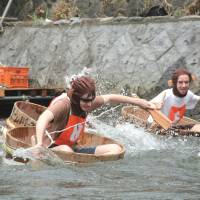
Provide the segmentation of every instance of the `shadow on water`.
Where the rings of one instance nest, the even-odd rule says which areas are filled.
[[[32,163],[24,165],[8,165],[3,159],[3,153],[1,153],[0,184],[0,195],[5,199],[127,199],[148,200],[152,199],[156,200],[165,199],[199,199],[200,177],[200,158],[199,154],[200,150],[199,144],[200,142],[199,138],[191,137],[170,137],[154,135],[146,132],[141,128],[137,128],[132,124],[124,122],[113,123],[120,120],[111,114],[103,120],[91,116],[89,119],[95,127],[97,132],[101,134],[115,139],[124,144],[126,151],[124,159],[110,162],[103,162],[85,165],[55,165],[51,165],[47,163],[40,163],[41,165],[36,166]]]

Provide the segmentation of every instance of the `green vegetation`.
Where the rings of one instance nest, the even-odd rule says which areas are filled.
[[[58,1],[52,9],[52,19],[55,20],[64,19],[68,19],[70,18],[78,15],[78,8],[74,5],[74,1],[70,0],[61,0],[59,1]]]

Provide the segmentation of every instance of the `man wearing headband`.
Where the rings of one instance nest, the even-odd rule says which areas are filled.
[[[98,155],[101,154],[115,154],[119,153],[121,148],[116,144],[112,144],[100,145],[96,147],[82,148],[77,148],[77,144],[81,137],[84,133],[84,130],[87,114],[97,108],[102,106],[107,103],[128,103],[140,106],[144,108],[154,109],[156,108],[154,104],[143,99],[136,98],[113,94],[97,96],[96,95],[95,81],[89,77],[83,76],[72,81],[71,86],[67,93],[68,94],[64,93],[58,97],[53,100],[47,109],[42,113],[37,122],[36,127],[36,134],[37,146],[43,146],[51,148],[55,150],[70,152],[86,153]],[[49,139],[45,133],[47,128],[49,132],[59,132],[59,134],[51,135],[54,141],[49,147]]]
[[[190,72],[189,73],[186,69],[178,68],[172,75],[172,79],[169,85],[172,85],[172,88],[164,90],[158,95],[150,101],[160,105],[161,110],[172,122],[174,124],[178,123],[183,117],[184,116],[187,109],[193,109],[196,105],[199,100],[200,100],[200,96],[195,95],[192,91],[189,90],[190,83],[192,82],[193,78]]]

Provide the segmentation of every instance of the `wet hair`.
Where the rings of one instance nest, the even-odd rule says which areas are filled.
[[[192,76],[190,72],[183,68],[180,68],[178,69],[174,72],[173,72],[172,76],[173,90],[174,95],[179,97],[183,97],[187,95],[187,92],[186,94],[182,94],[178,91],[177,86],[177,84],[179,76],[184,75],[188,75],[189,79],[189,82],[193,81],[192,80]]]
[[[95,81],[91,78],[86,76],[81,76],[72,81],[71,86],[71,88],[69,92],[71,93],[70,97],[72,110],[72,113],[78,116],[86,117],[86,113],[81,109],[80,104],[80,100],[83,95],[88,94],[88,97],[92,99],[94,99],[96,95]]]

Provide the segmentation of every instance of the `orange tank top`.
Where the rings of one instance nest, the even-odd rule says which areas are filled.
[[[86,118],[84,118],[71,114],[69,117],[68,122],[65,129],[67,129],[61,133],[57,139],[56,138],[55,144],[60,145],[67,145],[71,147],[73,147],[73,145],[75,145],[78,140],[83,133],[85,125]]]

